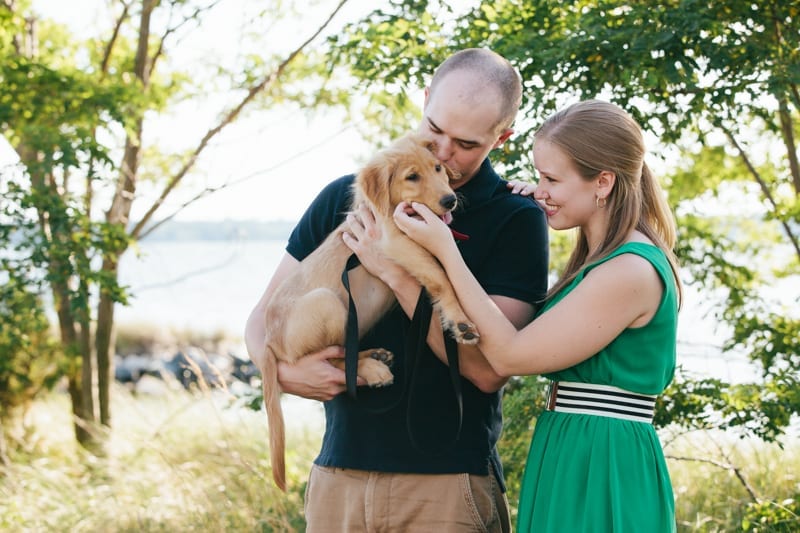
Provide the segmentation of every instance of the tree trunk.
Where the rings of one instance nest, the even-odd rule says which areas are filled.
[[[8,449],[5,437],[4,429],[3,425],[3,421],[4,420],[0,419],[0,465],[7,467],[11,464],[8,456]],[[4,470],[0,470],[0,474],[2,474]]]
[[[111,428],[110,387],[113,382],[113,356],[112,335],[114,319],[114,300],[105,292],[101,292],[97,310],[97,327],[95,341],[97,357],[97,375],[98,397],[100,412],[100,424]],[[118,263],[107,258],[103,262],[102,268],[104,272],[114,275],[116,280],[118,273]]]
[[[794,128],[790,110],[786,98],[780,98],[778,115],[783,139],[786,149],[790,172],[794,189],[796,194],[800,196],[800,163],[798,159],[794,135]]]
[[[85,309],[78,311],[80,330],[78,340],[80,349],[82,365],[81,368],[81,397],[85,412],[91,413],[91,420],[95,421],[94,404],[94,392],[93,361],[90,334],[90,321]],[[85,283],[81,282],[83,291],[87,297],[89,292],[83,286]]]
[[[74,419],[74,428],[77,441],[85,448],[92,449],[96,447],[91,429],[95,421],[91,393],[87,398],[84,394],[85,387],[83,382],[84,368],[87,363],[91,368],[91,361],[87,361],[86,354],[82,354],[80,365],[70,364],[67,371],[68,383],[68,390],[71,400]],[[77,333],[69,302],[66,286],[61,283],[54,283],[52,287],[59,322],[61,343],[64,348],[66,357],[75,360],[75,354],[78,350]]]
[[[97,327],[95,343],[98,371],[98,397],[100,405],[100,420],[103,425],[111,427],[110,392],[110,385],[112,381],[112,348],[111,344],[114,312],[114,302],[109,295],[101,291],[97,314]],[[136,182],[140,158],[143,121],[139,116],[132,131],[127,138],[116,192],[106,216],[107,222],[127,226],[136,188]],[[134,73],[141,83],[143,90],[147,90],[149,83],[149,57],[148,46],[150,35],[150,23],[152,11],[158,3],[154,0],[143,0],[139,30],[137,51],[134,63]],[[118,256],[124,252],[124,250],[110,250],[103,260],[102,271],[118,279]]]

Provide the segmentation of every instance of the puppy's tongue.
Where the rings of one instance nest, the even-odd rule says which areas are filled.
[[[456,241],[465,241],[469,239],[468,235],[461,233],[454,229],[450,228],[452,234]],[[453,217],[450,211],[440,217],[448,226],[453,221]]]

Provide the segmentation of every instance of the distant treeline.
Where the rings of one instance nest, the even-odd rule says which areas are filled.
[[[219,241],[242,240],[286,240],[297,222],[289,221],[267,221],[225,220],[223,221],[170,221],[165,223],[146,237],[146,241],[180,241],[196,240]]]

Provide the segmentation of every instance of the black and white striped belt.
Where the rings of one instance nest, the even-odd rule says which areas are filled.
[[[556,381],[552,381],[550,385],[549,397],[547,405],[547,410],[558,412],[604,416],[640,422],[652,423],[657,396],[635,393],[612,386],[587,383]]]

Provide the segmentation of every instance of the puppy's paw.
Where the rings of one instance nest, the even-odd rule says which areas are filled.
[[[390,368],[393,366],[394,358],[394,354],[390,351],[380,348],[375,348],[377,349],[367,350],[367,357],[374,359],[383,363]]]
[[[368,386],[373,387],[381,387],[393,384],[393,374],[387,365],[383,361],[369,357],[367,357],[359,360],[358,369],[357,374],[366,381]]]
[[[455,321],[443,321],[443,326],[444,330],[450,333],[459,344],[473,345],[478,343],[480,339],[480,335],[475,325],[466,319]]]

